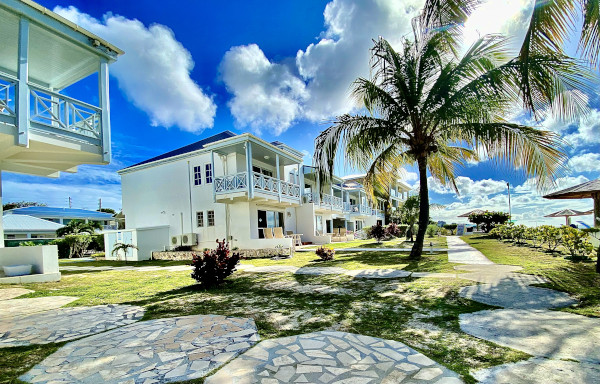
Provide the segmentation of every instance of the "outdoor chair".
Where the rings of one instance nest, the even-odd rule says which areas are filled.
[[[265,240],[266,239],[272,239],[273,237],[273,235],[272,228],[263,228],[263,232]]]
[[[288,231],[290,230],[286,231],[286,236],[290,236],[293,235],[293,231]]]
[[[283,229],[282,227],[275,227],[274,229],[273,227],[274,238],[284,238]]]

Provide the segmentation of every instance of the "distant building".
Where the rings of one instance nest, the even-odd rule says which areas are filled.
[[[29,207],[17,208],[5,211],[4,215],[26,215],[52,222],[64,225],[75,219],[87,222],[97,222],[101,224],[105,230],[110,230],[117,229],[117,222],[113,215],[109,213],[80,209],[62,208],[39,206],[33,206]]]
[[[56,230],[63,227],[64,225],[53,222],[28,215],[20,214],[9,214],[4,216],[3,215],[4,237],[6,239],[31,239],[52,238],[56,238]]]

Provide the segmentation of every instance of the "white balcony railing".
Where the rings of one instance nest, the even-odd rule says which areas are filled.
[[[31,111],[30,118],[31,122],[43,124],[73,133],[84,136],[100,139],[101,135],[101,109],[94,106],[63,95],[36,87],[30,84],[31,102]]]
[[[17,81],[6,77],[0,76],[0,115],[6,115],[11,117],[15,117],[15,92]]]
[[[350,212],[356,214],[368,215],[372,215],[373,213],[372,208],[367,205],[363,204],[359,204],[357,205],[351,205],[350,208]]]
[[[304,195],[306,198],[305,202],[311,202],[321,207],[330,209],[335,210],[344,211],[344,203],[341,197],[334,196],[327,194],[323,194],[321,199],[317,193],[309,192],[305,192]]]
[[[296,199],[300,200],[300,186],[296,184],[291,183],[258,173],[252,172],[252,186],[254,190],[269,194],[276,195],[281,194],[282,197]],[[216,194],[244,191],[248,191],[248,181],[247,172],[243,172],[232,175],[214,177],[213,186]]]

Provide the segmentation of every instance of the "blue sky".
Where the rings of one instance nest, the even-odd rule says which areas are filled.
[[[125,50],[126,54],[111,66],[111,115],[113,146],[113,163],[108,166],[82,166],[77,174],[64,174],[56,180],[3,173],[4,201],[27,200],[41,201],[53,206],[65,206],[70,195],[74,207],[95,209],[101,197],[104,206],[120,209],[120,183],[115,170],[227,129],[237,132],[252,132],[266,139],[278,139],[307,154],[306,162],[310,162],[314,139],[333,116],[353,110],[354,106],[346,97],[350,84],[357,76],[368,76],[368,52],[372,39],[380,35],[395,43],[409,31],[409,23],[420,7],[422,0],[244,1],[182,1],[170,3],[149,0],[113,1],[38,0],[42,5],[63,15]],[[431,201],[447,205],[447,209],[432,213],[433,218],[456,222],[455,215],[474,208],[507,209],[506,182],[510,182],[514,191],[513,212],[518,219],[528,224],[543,222],[543,215],[562,208],[591,209],[591,201],[551,202],[543,200],[522,175],[510,170],[492,167],[487,161],[461,169],[459,181],[460,197],[432,182]],[[590,95],[590,115],[576,122],[560,122],[549,118],[538,124],[562,134],[571,144],[570,173],[558,181],[561,187],[599,177],[600,170],[600,113],[597,95]],[[488,32],[509,32],[519,38],[531,9],[531,0],[498,0],[483,6],[466,25],[467,40]],[[92,77],[66,90],[71,96],[96,103],[96,78]],[[405,176],[410,185],[416,183],[416,175],[410,167]],[[340,166],[339,174],[355,172]],[[560,224],[560,219],[550,219],[549,223]]]

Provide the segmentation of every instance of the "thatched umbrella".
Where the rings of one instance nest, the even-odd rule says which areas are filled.
[[[469,212],[462,214],[456,217],[464,218],[468,218],[471,214],[484,214],[482,213],[486,212],[480,209],[476,209]]]
[[[585,212],[569,209],[564,209],[544,216],[545,217],[565,217],[566,221],[565,225],[569,226],[571,223],[570,217],[575,216],[589,215],[592,212]]]
[[[593,223],[594,227],[600,227],[600,178],[595,180],[589,181],[578,185],[545,195],[544,198],[551,199],[575,199],[592,198],[594,203],[594,207],[593,211],[594,215],[594,221]]]

